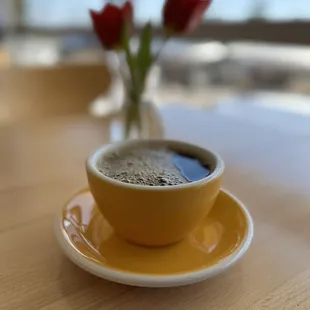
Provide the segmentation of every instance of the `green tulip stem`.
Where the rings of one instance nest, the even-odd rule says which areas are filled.
[[[132,81],[132,88],[135,90],[139,89],[138,86],[138,82],[136,74],[135,65],[135,58],[132,53],[130,46],[129,25],[128,27],[128,23],[124,28],[123,30],[122,43],[125,53],[127,62],[131,77]],[[135,95],[133,91],[131,95]]]
[[[152,55],[152,27],[151,23],[147,23],[142,31],[140,39],[140,45],[137,54],[133,54],[130,45],[130,39],[128,31],[128,27],[125,27],[123,33],[123,46],[130,75],[130,80],[128,84],[124,83],[127,90],[128,110],[125,117],[125,132],[127,139],[130,133],[130,129],[134,123],[137,127],[140,133],[142,129],[141,117],[139,116],[140,110],[141,98],[143,94],[149,72],[154,62],[157,61],[166,43],[170,37],[170,35],[166,35],[162,44],[159,50],[155,56]]]
[[[164,48],[168,41],[171,37],[170,35],[166,35],[164,38],[163,42],[154,58],[154,62],[157,62]]]

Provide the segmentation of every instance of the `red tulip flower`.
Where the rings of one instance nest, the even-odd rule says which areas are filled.
[[[127,1],[122,7],[114,6],[116,5],[110,4],[106,5],[101,12],[91,10],[90,12],[94,29],[100,41],[104,48],[108,50],[119,49],[122,45],[122,40],[123,32],[125,28],[129,23],[130,27],[133,23],[133,6],[131,1]]]
[[[211,0],[167,0],[163,10],[163,20],[164,26],[170,33],[175,34],[182,34],[190,32],[194,30],[202,20],[204,14],[211,4]]]

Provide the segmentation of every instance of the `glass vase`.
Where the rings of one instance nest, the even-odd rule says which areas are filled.
[[[156,105],[153,101],[148,100],[144,100],[137,104],[133,104],[129,102],[125,102],[124,105],[118,114],[112,120],[110,126],[110,138],[111,142],[121,141],[125,140],[136,139],[164,138],[164,129],[160,113]]]
[[[153,67],[148,76],[144,91],[139,101],[137,102],[130,100],[130,96],[125,94],[122,106],[118,113],[113,118],[110,124],[110,141],[113,142],[134,139],[147,139],[164,138],[164,128],[160,112],[156,103],[156,92],[160,74],[159,67]],[[131,81],[127,81],[126,74],[122,74],[125,89],[129,89],[128,85]]]

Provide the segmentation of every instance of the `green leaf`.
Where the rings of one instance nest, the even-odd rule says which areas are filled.
[[[133,83],[132,83],[134,88],[137,88],[136,74],[135,71],[135,59],[133,55],[132,54],[130,46],[130,37],[129,30],[130,32],[129,26],[130,25],[126,24],[123,30],[122,39],[122,44],[125,52],[126,58]]]
[[[141,35],[140,41],[140,45],[137,56],[137,68],[139,75],[139,81],[141,86],[144,87],[146,78],[153,61],[151,46],[152,40],[152,27],[151,23],[147,23],[144,28]],[[143,91],[142,88],[141,91]]]

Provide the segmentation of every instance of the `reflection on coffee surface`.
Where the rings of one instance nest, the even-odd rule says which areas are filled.
[[[103,174],[109,177],[122,182],[148,186],[167,186],[184,184],[200,180],[210,175],[211,171],[210,166],[202,163],[200,160],[187,154],[182,154],[166,148],[144,148],[146,147],[112,152],[105,155],[99,161],[97,165],[99,171]]]

